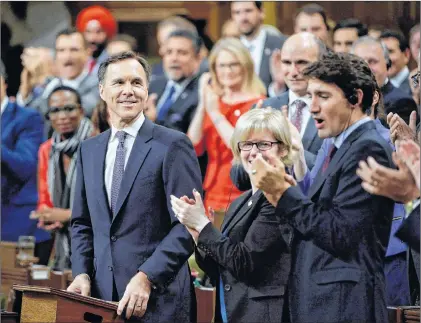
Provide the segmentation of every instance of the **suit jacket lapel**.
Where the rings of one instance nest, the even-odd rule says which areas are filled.
[[[117,199],[116,208],[113,220],[116,218],[120,211],[124,202],[126,199],[131,189],[136,177],[144,162],[151,148],[151,143],[149,142],[152,138],[154,124],[146,118],[143,124],[139,131],[132,148],[124,173],[119,194]]]
[[[97,189],[98,187],[97,197],[99,204],[103,209],[104,214],[107,214],[107,220],[110,221],[111,217],[111,211],[106,190],[104,177],[105,175],[105,162],[109,139],[111,134],[110,128],[98,137],[97,149],[95,153],[92,157],[94,160],[94,182],[98,183]]]
[[[318,173],[313,183],[310,188],[309,193],[309,197],[312,198],[319,190],[329,174],[334,173],[341,167],[341,161],[344,156],[348,151],[355,140],[359,138],[362,133],[368,130],[376,128],[375,127],[374,123],[371,121],[361,125],[350,134],[345,140],[332,159],[329,163],[327,168],[323,173],[322,169],[319,169]]]
[[[232,207],[230,207],[227,213],[221,226],[221,232],[225,232],[227,228],[230,224],[233,219],[239,211],[246,201],[248,201],[252,195],[252,191],[250,189],[250,191],[239,197],[233,202]]]
[[[310,147],[314,140],[317,135],[317,130],[315,126],[315,122],[313,118],[310,115],[310,119],[308,121],[302,140],[304,147],[305,150],[309,150]]]

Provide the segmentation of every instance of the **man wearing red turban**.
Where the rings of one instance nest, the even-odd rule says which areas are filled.
[[[79,31],[83,33],[89,45],[91,52],[91,58],[88,62],[88,68],[90,73],[96,73],[100,64],[109,56],[105,50],[108,40],[114,37],[117,31],[117,23],[111,12],[103,6],[95,5],[84,9],[77,15],[76,26]]]

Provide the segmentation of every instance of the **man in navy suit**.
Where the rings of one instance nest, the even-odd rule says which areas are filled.
[[[75,278],[68,290],[107,300],[120,301],[117,313],[121,314],[126,307],[126,318],[142,316],[142,322],[188,322],[195,318],[194,306],[195,302],[187,260],[193,251],[193,242],[190,235],[171,210],[170,195],[187,196],[195,189],[201,191],[201,177],[196,155],[191,143],[183,133],[154,124],[143,116],[143,108],[148,96],[148,86],[150,71],[147,61],[130,51],[111,57],[100,66],[98,74],[101,98],[106,102],[112,126],[109,130],[82,143],[78,153],[77,179],[72,214],[72,270]]]
[[[274,168],[258,156],[253,163],[251,179],[257,187],[261,188],[270,202],[276,206],[278,216],[294,228],[294,238],[292,247],[293,267],[289,285],[289,303],[292,322],[387,322],[387,313],[383,264],[390,231],[394,202],[390,199],[369,194],[361,186],[361,181],[356,173],[360,160],[372,155],[380,164],[390,167],[392,163],[390,145],[377,133],[375,124],[367,115],[367,110],[371,108],[376,85],[370,70],[366,63],[363,71],[353,67],[352,62],[355,56],[331,53],[318,62],[311,64],[303,74],[309,78],[307,91],[311,99],[311,110],[320,138],[333,138],[326,158],[319,167],[319,171],[306,196],[286,179],[284,166],[279,160]]]
[[[40,259],[41,264],[47,265],[51,248],[51,237],[49,233],[37,227],[37,220],[31,220],[29,216],[31,212],[36,209],[38,200],[37,181],[38,148],[43,141],[43,117],[37,112],[30,108],[23,108],[10,100],[6,95],[7,88],[5,70],[1,64],[0,72],[1,131],[1,213],[2,217],[1,226],[1,240],[17,242],[20,235],[31,235],[35,237],[36,241],[35,253]]]
[[[149,94],[148,102],[145,113],[148,118],[158,124],[186,133],[193,117],[198,103],[198,85],[200,58],[201,40],[197,34],[187,30],[174,30],[167,38],[163,55],[163,61],[166,77],[157,78],[151,82],[149,89]]]

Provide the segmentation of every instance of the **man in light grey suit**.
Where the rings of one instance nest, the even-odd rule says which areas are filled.
[[[29,106],[34,108],[44,115],[48,110],[48,97],[53,89],[61,85],[69,86],[76,89],[80,95],[82,100],[82,106],[87,117],[91,116],[94,109],[99,101],[98,81],[96,75],[89,74],[85,67],[88,57],[88,49],[87,44],[83,35],[74,28],[64,30],[57,35],[55,47],[56,53],[55,59],[57,68],[58,77],[50,77],[42,86],[32,87],[26,82],[21,82],[21,86],[17,95],[17,102],[22,106]]]
[[[273,81],[270,68],[270,61],[272,53],[277,49],[281,49],[286,39],[284,35],[279,36],[272,33],[268,33],[265,28],[262,28],[264,14],[261,1],[245,2],[236,1],[231,3],[231,16],[234,22],[236,23],[241,34],[240,40],[249,50],[255,65],[255,71],[266,86],[268,88]]]

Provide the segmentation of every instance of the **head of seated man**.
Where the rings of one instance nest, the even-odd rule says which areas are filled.
[[[53,131],[60,135],[63,139],[71,137],[74,135],[84,117],[84,112],[81,103],[81,98],[78,92],[73,88],[65,86],[60,86],[52,91],[48,98],[48,107],[47,118],[50,120]]]
[[[373,78],[362,70],[354,68],[352,64],[352,60],[355,56],[351,54],[343,53],[329,53],[321,60],[312,64],[304,71],[304,75],[308,78],[308,84],[307,93],[311,100],[311,112],[316,124],[319,137],[323,139],[326,138],[337,137],[355,123],[367,116],[367,113],[371,108],[376,87]]]
[[[73,29],[68,29],[61,32],[57,35],[55,45],[56,54],[55,58],[58,75],[60,78],[72,80],[80,76],[84,70],[87,61],[89,56],[88,53],[88,46],[83,34],[72,28]]]
[[[234,157],[234,162],[242,165],[248,174],[252,176],[252,162],[260,153],[265,161],[276,166],[275,160],[280,159],[284,164],[288,166],[292,165],[291,157],[292,151],[292,142],[288,124],[281,112],[277,110],[267,109],[252,109],[240,117],[237,122],[231,140],[231,147]]]

